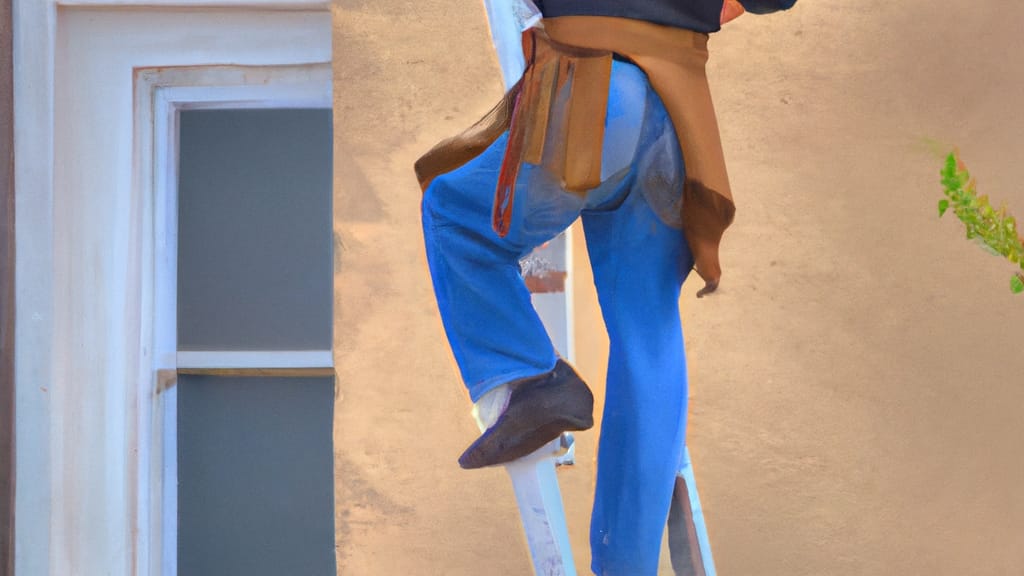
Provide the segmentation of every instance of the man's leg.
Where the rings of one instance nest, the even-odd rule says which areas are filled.
[[[505,383],[507,406],[497,406],[498,417],[458,460],[465,469],[505,463],[530,453],[567,430],[586,430],[593,425],[593,397],[588,387],[567,363],[558,359],[548,336],[534,308],[519,269],[520,258],[567,227],[577,218],[584,199],[565,191],[539,168],[524,165],[517,189],[510,233],[502,239],[491,229],[491,210],[499,169],[507,138],[507,134],[467,165],[435,179],[426,192],[423,203],[424,232],[428,261],[444,326],[464,380],[474,402]]]
[[[519,259],[534,247],[560,232],[562,228],[551,229],[549,237],[535,234],[533,238],[517,231],[501,239],[491,228],[491,212],[498,173],[507,140],[507,132],[482,154],[457,170],[437,177],[425,191],[422,207],[425,247],[435,293],[447,336],[464,381],[474,402],[491,389],[503,383],[548,372],[556,364],[556,355],[549,338],[531,303],[530,295],[520,274]],[[556,224],[564,228],[578,216],[572,211]],[[521,205],[512,213],[519,216]]]
[[[610,350],[604,413],[599,446],[597,481],[591,531],[593,571],[602,576],[655,576],[685,432],[687,393],[686,365],[678,303],[681,286],[693,264],[682,230],[666,224],[653,207],[681,191],[682,165],[671,124],[652,92],[635,167],[631,192],[620,206],[608,211],[583,211],[583,222],[600,303],[610,340]]]
[[[557,360],[553,347],[531,303],[530,296],[519,273],[518,259],[569,226],[584,208],[620,203],[631,187],[627,178],[639,138],[649,84],[637,67],[616,61],[613,66],[602,162],[602,184],[584,197],[564,190],[550,174],[540,167],[524,165],[518,179],[509,234],[501,239],[491,228],[491,208],[507,134],[467,165],[436,178],[424,194],[423,215],[426,250],[440,311],[453,351],[474,403],[488,392],[508,382],[511,391],[507,408],[492,427],[460,458],[460,464],[468,468],[497,464],[524,455],[558,436],[561,431],[588,429],[592,424],[592,396],[577,374],[565,363]]]

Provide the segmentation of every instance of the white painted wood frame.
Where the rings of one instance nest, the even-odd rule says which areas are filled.
[[[330,106],[331,20],[326,2],[239,0],[74,1],[14,0],[17,262],[15,287],[19,310],[16,327],[17,476],[15,561],[17,575],[173,574],[173,530],[164,530],[165,485],[162,453],[171,447],[164,414],[173,414],[173,393],[158,394],[159,372],[176,368],[173,301],[173,166],[175,110],[182,107]],[[151,91],[147,105],[132,111],[142,89]]]
[[[178,351],[176,358],[176,368],[181,369],[274,369],[329,368],[333,367],[332,350],[267,351],[259,350],[247,350],[245,351]]]
[[[137,69],[135,82],[136,152],[141,196],[153,198],[152,213],[143,219],[153,225],[152,233],[143,236],[156,242],[146,257],[152,256],[153,289],[142,291],[153,296],[152,333],[154,366],[150,373],[173,375],[177,369],[234,368],[320,368],[334,366],[331,350],[292,351],[178,351],[176,324],[177,261],[178,111],[191,109],[331,107],[331,71],[328,63],[291,66],[210,66]],[[177,455],[177,388],[157,376],[152,410],[140,409],[140,438],[150,440],[140,442],[140,461],[150,465],[139,473],[140,525],[149,525],[151,538],[140,543],[140,554],[148,558],[153,574],[177,575],[177,459],[168,455]]]

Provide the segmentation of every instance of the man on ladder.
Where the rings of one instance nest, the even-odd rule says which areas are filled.
[[[509,463],[532,453],[571,430],[585,430],[593,426],[591,391],[569,364],[558,357],[532,304],[518,267],[521,258],[581,217],[610,346],[605,408],[599,446],[596,490],[591,525],[592,571],[600,576],[656,575],[662,536],[673,502],[679,470],[684,470],[687,378],[678,300],[682,283],[693,268],[705,282],[697,297],[714,292],[720,283],[719,243],[735,212],[705,70],[708,35],[745,10],[761,14],[790,8],[796,0],[647,0],[546,0],[534,6],[527,0],[487,0],[493,28],[503,3],[526,29],[521,36],[523,74],[494,110],[463,134],[442,142],[417,162],[416,171],[424,191],[422,210],[426,252],[442,320],[466,387],[486,430],[458,459],[468,469]]]

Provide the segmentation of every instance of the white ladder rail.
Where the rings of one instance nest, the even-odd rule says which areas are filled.
[[[524,531],[531,556],[535,576],[577,576],[556,472],[556,457],[564,447],[560,438],[529,455],[504,465],[512,481]]]

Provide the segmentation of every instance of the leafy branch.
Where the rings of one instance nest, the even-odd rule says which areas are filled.
[[[967,238],[976,241],[993,254],[1005,257],[1019,268],[1011,278],[1011,290],[1015,293],[1024,292],[1024,240],[1018,235],[1015,218],[1007,213],[1005,206],[994,210],[987,196],[978,196],[975,183],[956,151],[948,155],[941,173],[945,197],[939,201],[938,207],[940,218],[952,207],[954,213],[965,225]]]

